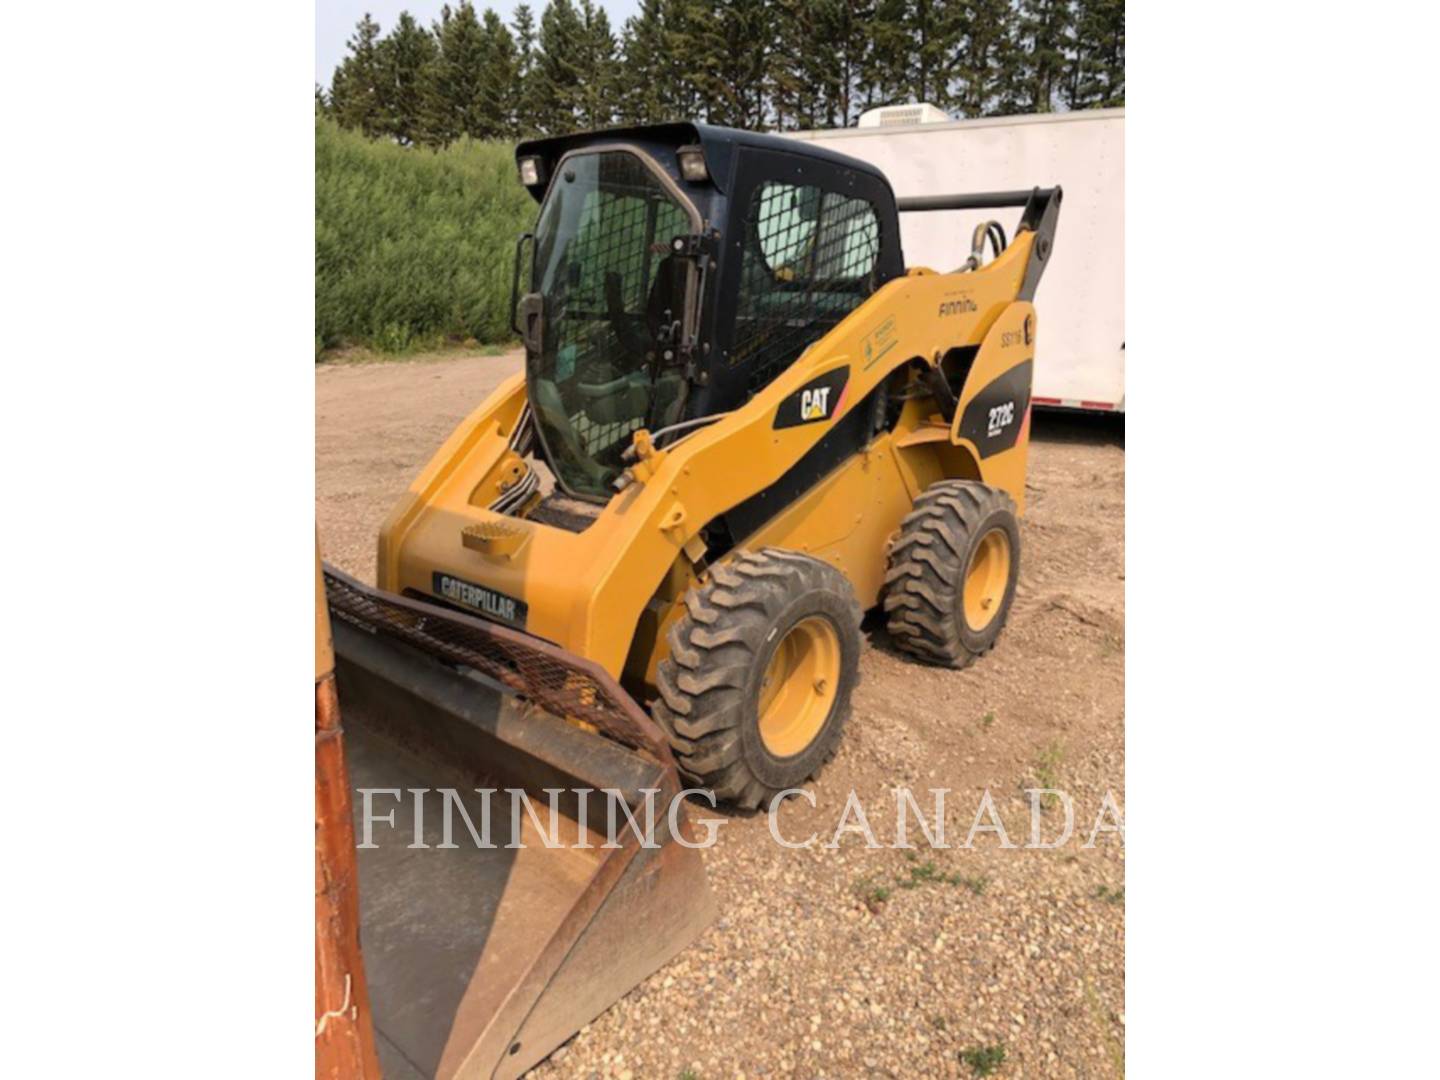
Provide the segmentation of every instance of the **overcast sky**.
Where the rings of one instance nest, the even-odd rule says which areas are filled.
[[[328,89],[334,69],[345,55],[345,44],[352,34],[355,26],[367,11],[380,26],[382,33],[389,33],[401,11],[407,10],[423,25],[427,27],[437,20],[445,0],[316,0],[316,55],[315,81]],[[638,7],[638,0],[600,0],[617,35],[626,18],[634,14]],[[508,23],[519,0],[472,0],[479,11],[492,6]],[[529,0],[537,24],[546,0]]]

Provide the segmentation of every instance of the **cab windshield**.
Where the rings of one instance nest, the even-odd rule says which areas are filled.
[[[561,161],[536,226],[534,287],[544,300],[540,350],[529,358],[529,394],[547,455],[562,486],[578,496],[608,498],[633,433],[644,426],[654,430],[676,421],[683,406],[684,381],[678,368],[662,360],[672,333],[677,338],[689,290],[690,261],[671,254],[671,240],[692,230],[689,211],[637,155],[619,150],[574,154]]]

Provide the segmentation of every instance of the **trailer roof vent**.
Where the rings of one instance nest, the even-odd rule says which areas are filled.
[[[929,103],[913,104],[882,107],[865,111],[859,118],[857,127],[864,128],[907,126],[930,123],[945,122],[951,119],[943,110]]]

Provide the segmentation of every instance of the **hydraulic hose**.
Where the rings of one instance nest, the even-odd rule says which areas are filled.
[[[961,268],[962,271],[974,271],[982,265],[984,248],[986,239],[990,240],[993,253],[992,259],[999,256],[1009,246],[1003,226],[998,221],[990,220],[978,224],[973,232],[971,253]]]

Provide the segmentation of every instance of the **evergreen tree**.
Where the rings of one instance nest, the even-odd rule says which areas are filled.
[[[1064,91],[1065,104],[1072,109],[1119,106],[1124,104],[1124,25],[1125,19],[1124,0],[1078,0],[1076,5],[1073,38],[1073,56]]]
[[[543,133],[553,135],[566,133],[577,129],[577,107],[580,95],[580,59],[585,49],[585,28],[571,0],[552,0],[542,13],[534,72],[536,85],[528,100],[532,111],[532,127]]]
[[[385,133],[385,113],[380,91],[381,78],[378,51],[380,28],[367,12],[346,44],[350,54],[342,61],[332,81],[331,108],[336,119],[342,126],[359,130],[371,138]]]
[[[424,133],[424,93],[427,68],[434,61],[436,54],[435,39],[407,12],[402,11],[393,30],[377,46],[377,69],[379,76],[379,95],[386,133],[404,146],[422,141]]]
[[[872,107],[904,103],[911,100],[907,75],[911,50],[907,28],[907,12],[910,0],[877,0],[870,35],[870,46],[863,65],[861,78],[862,90],[868,105]]]
[[[1010,0],[965,0],[958,13],[957,55],[954,70],[957,82],[953,102],[963,117],[991,116],[1000,108],[1007,89],[1016,82],[1014,72],[1019,55],[1015,42],[1015,10]]]
[[[953,57],[959,30],[956,6],[941,0],[912,0],[909,10],[912,52],[909,68],[911,75],[910,89],[913,100],[933,104],[943,109],[950,106]]]
[[[669,0],[665,6],[664,51],[667,66],[664,84],[672,118],[706,120],[714,103],[708,97],[709,87],[717,66],[717,40],[712,22],[715,0]]]
[[[433,28],[438,53],[426,68],[423,83],[423,116],[426,141],[433,145],[445,146],[462,136],[482,137],[485,129],[479,105],[481,81],[487,54],[485,35],[470,0],[462,0],[457,8],[443,7],[440,20]]]
[[[518,56],[515,41],[506,25],[494,11],[487,9],[483,18],[483,63],[480,73],[477,102],[477,135],[486,138],[512,138],[518,134],[517,117],[520,105],[520,77]]]
[[[780,129],[846,126],[858,111],[858,103],[868,83],[866,73],[870,58],[869,38],[875,13],[874,0],[771,0],[774,46],[769,65],[769,87],[776,124]]]
[[[825,65],[824,50],[817,48],[817,29],[812,5],[806,0],[771,0],[772,47],[767,54],[765,86],[774,128],[781,130],[795,130],[813,127],[818,97],[816,78],[824,76],[821,70]]]
[[[618,119],[627,124],[649,124],[679,118],[670,113],[671,94],[666,92],[672,72],[665,40],[665,9],[668,5],[662,0],[641,0],[639,12],[626,20],[622,32],[622,62],[616,89]]]
[[[771,0],[738,0],[726,10],[727,18],[721,25],[724,36],[721,54],[723,61],[718,71],[728,86],[728,117],[721,120],[738,127],[759,130],[765,127],[767,111],[764,78],[768,65],[768,55],[773,47],[774,24]]]
[[[581,129],[592,130],[612,126],[615,115],[615,90],[619,83],[617,68],[620,62],[618,47],[606,11],[593,0],[581,0],[580,17],[580,48],[576,64],[578,79],[575,98],[576,119]]]
[[[824,49],[814,51],[813,56],[829,56],[826,70],[820,72],[819,85],[822,91],[821,114],[824,126],[849,127],[863,110],[864,93],[862,83],[870,49],[870,36],[874,28],[875,4],[872,0],[821,0],[816,5],[816,23],[819,40],[827,44]]]
[[[1124,105],[1124,0],[642,0],[617,41],[602,0],[548,0],[538,21],[527,3],[518,4],[510,27],[489,9],[481,17],[470,0],[458,0],[428,31],[406,11],[386,36],[368,14],[357,24],[329,89],[316,86],[315,109],[347,127],[403,144],[445,145],[461,137],[502,139],[690,118],[757,130],[847,127],[868,107],[923,101],[976,116]]]
[[[683,21],[677,28],[677,75],[685,87],[692,88],[702,104],[701,118],[708,122],[729,126],[757,128],[764,126],[766,114],[765,76],[772,41],[770,0],[693,0],[683,8]]]
[[[1009,99],[1010,111],[1041,113],[1053,111],[1069,65],[1066,49],[1073,20],[1071,0],[1019,0],[1016,38],[1020,51],[1016,58],[1013,87]]]
[[[522,3],[516,6],[513,18],[513,31],[516,49],[516,96],[515,123],[517,135],[526,135],[534,130],[530,104],[535,88],[533,75],[535,63],[536,32],[533,14],[528,4]]]
[[[878,0],[870,32],[871,46],[869,57],[861,66],[864,77],[864,92],[867,100],[877,104],[927,102],[948,109],[953,103],[952,87],[954,80],[957,48],[962,26],[963,5],[952,0]]]

